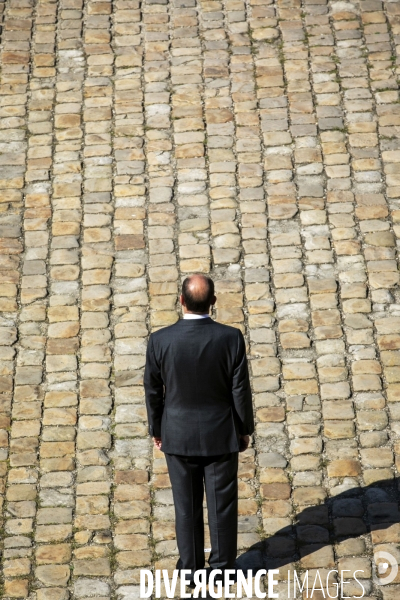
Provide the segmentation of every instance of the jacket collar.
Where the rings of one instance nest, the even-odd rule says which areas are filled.
[[[180,318],[178,322],[176,323],[179,323],[185,326],[193,325],[194,326],[202,326],[212,324],[214,323],[213,319],[210,317],[206,318],[198,319],[186,319]]]

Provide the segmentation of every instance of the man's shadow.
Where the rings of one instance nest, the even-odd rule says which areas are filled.
[[[384,531],[400,521],[399,503],[400,497],[399,489],[400,479],[378,481],[368,486],[350,489],[326,500],[319,505],[307,507],[297,514],[294,524],[283,528],[243,552],[237,559],[237,568],[245,572],[249,569],[254,570],[279,568],[300,560],[321,549],[372,532],[373,543],[385,543],[389,541]],[[400,540],[400,528],[398,534],[390,537],[397,546]]]

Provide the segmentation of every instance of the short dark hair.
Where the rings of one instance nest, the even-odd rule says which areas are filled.
[[[206,276],[202,276],[204,279],[207,285],[205,294],[194,294],[190,288],[190,285],[192,277],[185,278],[182,285],[182,295],[187,309],[192,312],[197,313],[207,313],[211,305],[214,295],[215,288],[214,287],[214,283],[212,279]]]

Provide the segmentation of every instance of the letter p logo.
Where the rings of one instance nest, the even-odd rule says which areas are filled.
[[[373,581],[378,585],[382,586],[387,585],[393,582],[396,577],[398,573],[399,567],[397,561],[394,556],[387,552],[383,551],[379,551],[374,554],[373,569]]]

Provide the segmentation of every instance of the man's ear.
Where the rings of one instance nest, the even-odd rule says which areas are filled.
[[[180,304],[183,306],[185,306],[184,298],[182,294],[179,297]]]
[[[214,294],[212,301],[211,302],[211,306],[214,306],[216,302],[217,298]]]

